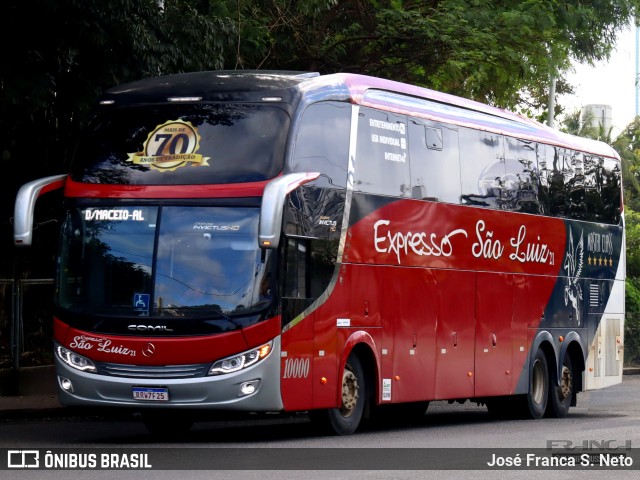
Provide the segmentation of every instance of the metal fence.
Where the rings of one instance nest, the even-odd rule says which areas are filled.
[[[0,369],[47,365],[53,364],[52,342],[53,338],[53,295],[54,283],[53,279],[0,279]]]

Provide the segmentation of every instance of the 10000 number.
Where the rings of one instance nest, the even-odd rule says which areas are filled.
[[[305,378],[308,376],[310,367],[310,362],[309,358],[294,358],[290,359],[286,359],[285,361],[283,379],[300,378]]]

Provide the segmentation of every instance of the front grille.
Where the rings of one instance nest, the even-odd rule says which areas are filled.
[[[156,366],[139,366],[122,364],[106,363],[99,363],[96,365],[98,374],[111,376],[137,378],[167,379],[186,378],[193,378],[205,376],[209,368],[209,364],[178,365]]]

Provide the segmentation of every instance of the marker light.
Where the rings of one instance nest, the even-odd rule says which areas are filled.
[[[236,372],[254,365],[268,356],[272,349],[272,344],[270,341],[269,343],[248,351],[216,361],[209,370],[208,375],[222,375]]]
[[[73,368],[81,371],[92,372],[96,372],[97,370],[95,366],[91,360],[70,350],[60,345],[56,345],[55,351],[59,359],[64,363],[69,366]]]

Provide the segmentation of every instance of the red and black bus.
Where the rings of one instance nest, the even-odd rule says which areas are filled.
[[[578,392],[621,382],[622,366],[625,270],[625,247],[620,158],[604,143],[564,134],[514,113],[422,88],[355,74],[213,71],[162,76],[122,85],[105,92],[77,145],[69,173],[24,184],[16,200],[15,243],[30,245],[36,197],[54,188],[63,188],[64,204],[56,275],[54,345],[60,403],[65,405],[127,408],[140,411],[151,431],[185,427],[207,411],[302,412],[339,434],[351,434],[367,416],[393,410],[408,414],[423,414],[430,400],[473,400],[493,410],[534,418],[566,415]]]

